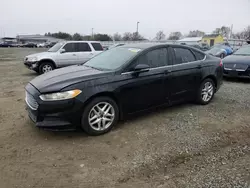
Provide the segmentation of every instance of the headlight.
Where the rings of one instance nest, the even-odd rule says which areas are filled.
[[[51,101],[62,100],[74,98],[79,95],[82,91],[77,89],[75,90],[73,90],[62,92],[48,94],[44,94],[39,96],[41,100],[46,101]]]
[[[34,62],[38,60],[38,58],[36,57],[31,57],[27,59],[29,60],[27,61]]]

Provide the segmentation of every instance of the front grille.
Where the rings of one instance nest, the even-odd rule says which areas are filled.
[[[38,104],[33,96],[26,91],[26,96],[25,100],[28,106],[33,110],[37,110],[38,106]]]
[[[245,70],[243,71],[247,70],[248,66],[247,64],[241,64],[237,63],[237,64],[232,63],[228,64],[225,63],[224,66],[224,68],[229,69],[230,69],[237,70],[235,69],[241,70]]]

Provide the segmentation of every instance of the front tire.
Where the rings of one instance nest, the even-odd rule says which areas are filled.
[[[225,55],[223,52],[220,56],[221,60],[222,59],[226,56]]]
[[[109,97],[98,97],[96,98],[95,98],[88,104],[84,110],[82,117],[81,126],[84,131],[89,135],[96,136],[101,135],[110,131],[117,122],[119,118],[119,110],[117,105],[115,101]]]
[[[197,95],[197,100],[199,104],[205,105],[209,103],[213,99],[215,91],[215,84],[213,80],[209,78],[205,79],[201,84]]]
[[[52,71],[54,68],[53,64],[49,62],[44,62],[40,64],[39,69],[39,74],[42,74]]]

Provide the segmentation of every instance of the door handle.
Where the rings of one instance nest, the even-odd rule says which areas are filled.
[[[200,69],[203,67],[200,65],[198,65],[197,68]]]
[[[74,56],[76,56],[76,54],[71,54]]]
[[[164,73],[167,74],[171,73],[173,71],[169,70],[165,70]]]

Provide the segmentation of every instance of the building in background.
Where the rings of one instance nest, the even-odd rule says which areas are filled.
[[[207,34],[203,36],[202,39],[202,43],[206,43],[211,47],[215,45],[213,44],[221,43],[225,40],[224,39],[222,35],[218,34]]]
[[[0,42],[7,43],[17,43],[17,39],[12,37],[4,37],[0,39]]]
[[[52,42],[56,42],[61,41],[61,39],[53,38],[55,37],[46,36],[38,34],[34,35],[16,35],[18,36],[16,38],[18,42],[23,43],[30,43],[28,42],[35,43],[39,43]]]
[[[177,41],[178,44],[182,44],[193,45],[200,43],[202,41],[202,37],[186,37],[188,38],[184,38]]]

